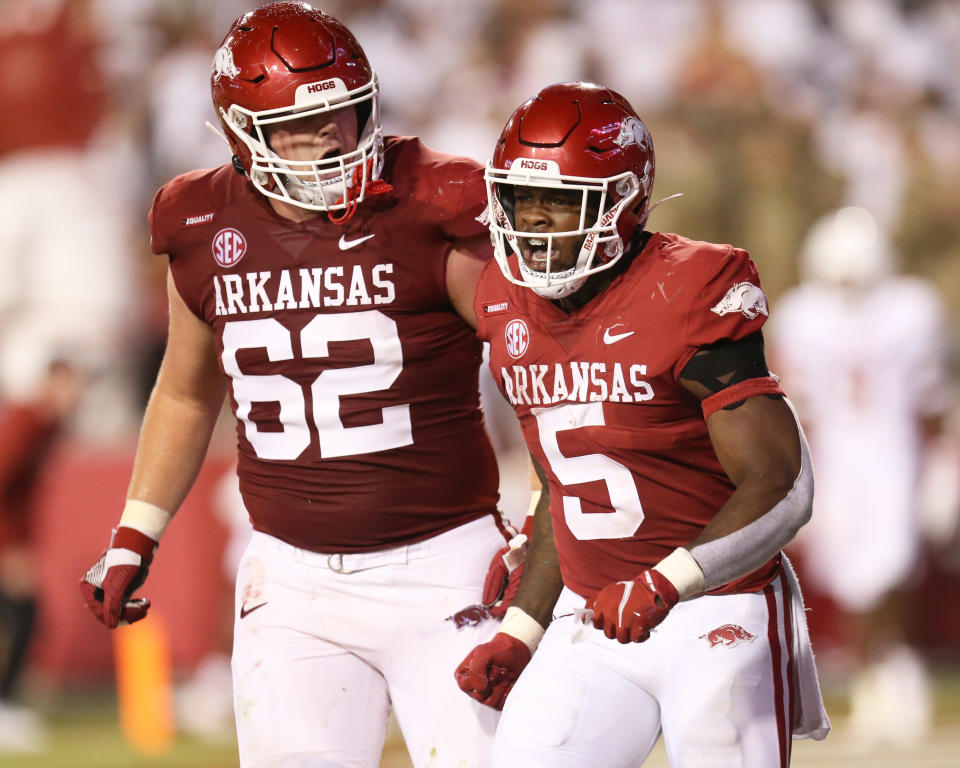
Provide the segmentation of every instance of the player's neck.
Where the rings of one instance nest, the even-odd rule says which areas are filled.
[[[271,207],[278,216],[293,222],[300,223],[316,218],[321,212],[308,210],[281,200],[267,197],[267,199]]]
[[[569,313],[579,310],[599,295],[621,274],[628,268],[636,256],[641,253],[649,241],[651,232],[643,231],[632,239],[624,254],[615,265],[588,278],[581,288],[569,296],[560,299],[554,300],[554,304],[565,312]]]
[[[586,305],[604,290],[621,270],[619,263],[613,267],[590,277],[577,291],[570,295],[553,301],[556,306],[567,313],[571,313],[580,309]]]

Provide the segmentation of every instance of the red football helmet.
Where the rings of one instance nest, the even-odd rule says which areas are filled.
[[[654,148],[650,133],[625,98],[606,88],[588,83],[562,83],[546,87],[516,110],[504,127],[486,172],[491,233],[499,266],[509,281],[529,287],[545,298],[558,299],[577,291],[590,275],[613,266],[622,255],[633,234],[644,226],[649,214],[655,166]],[[581,191],[580,226],[575,230],[545,234],[517,231],[513,216],[514,188],[519,186]],[[553,237],[579,237],[583,239],[575,265],[566,271],[551,272],[549,258],[544,272],[528,267],[521,256],[517,241],[519,237],[547,239],[548,254],[554,253]],[[517,256],[517,267],[512,269],[508,259],[511,252]]]
[[[383,135],[379,115],[377,78],[357,40],[341,22],[303,2],[276,2],[251,11],[235,21],[215,54],[211,78],[213,103],[232,149],[254,186],[263,194],[313,211],[346,210],[348,214],[370,191],[382,168]],[[263,127],[345,108],[357,109],[359,146],[351,152],[314,161],[295,160],[279,156],[270,146]]]

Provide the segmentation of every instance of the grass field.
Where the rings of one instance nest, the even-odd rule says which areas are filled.
[[[49,729],[49,742],[45,751],[38,755],[0,753],[0,768],[236,768],[237,758],[235,743],[212,744],[182,734],[164,755],[148,756],[134,751],[125,742],[118,725],[115,698],[106,694],[70,694],[55,699],[41,707]],[[939,670],[935,678],[936,702],[936,726],[931,738],[918,748],[906,750],[887,748],[869,753],[858,750],[845,739],[842,728],[843,705],[828,698],[828,708],[836,730],[823,742],[794,742],[793,768],[902,768],[957,768],[960,764],[960,670]],[[398,734],[392,728],[380,768],[410,768],[410,763]],[[666,768],[668,764],[660,744],[645,764],[645,768]]]

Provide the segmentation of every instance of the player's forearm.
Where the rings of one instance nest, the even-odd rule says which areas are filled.
[[[517,594],[512,605],[521,610],[545,628],[551,621],[552,611],[563,585],[553,537],[553,532],[549,509],[549,492],[544,485],[534,513],[533,528],[525,563],[523,577]]]
[[[691,548],[710,543],[735,533],[757,522],[777,507],[790,493],[796,484],[799,477],[799,473],[787,482],[774,482],[771,478],[760,475],[745,480],[735,490],[731,496],[698,536],[686,546]]]
[[[738,507],[746,507],[753,521],[725,534],[727,515],[718,515],[717,525],[712,529],[710,525],[689,547],[690,553],[703,570],[707,589],[713,588],[750,573],[775,555],[794,538],[799,529],[810,519],[813,496],[813,475],[808,446],[801,433],[801,468],[790,488],[772,506],[768,506],[770,498],[780,493],[771,489],[740,486],[731,499],[730,519],[742,519],[744,514]]]
[[[127,494],[128,498],[147,502],[172,514],[176,512],[199,473],[222,402],[223,392],[213,392],[204,399],[180,396],[158,385],[151,396],[142,425],[134,466]]]

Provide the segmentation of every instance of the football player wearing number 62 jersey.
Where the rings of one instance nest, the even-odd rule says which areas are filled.
[[[212,60],[212,97],[234,159],[231,164],[181,175],[159,189],[150,214],[152,249],[169,255],[170,328],[167,349],[144,419],[127,501],[111,544],[79,584],[91,612],[109,627],[143,618],[149,603],[135,597],[162,535],[197,474],[225,395],[236,417],[239,485],[254,531],[237,576],[232,664],[240,764],[245,767],[330,766],[378,767],[390,708],[394,708],[414,767],[487,766],[498,713],[462,695],[450,673],[469,649],[491,637],[499,625],[481,610],[463,626],[446,618],[480,599],[487,568],[508,540],[497,510],[498,472],[479,408],[478,378],[482,346],[460,314],[471,314],[476,280],[492,253],[488,230],[478,219],[486,203],[483,168],[473,160],[434,153],[414,138],[383,135],[379,117],[377,77],[353,35],[334,18],[297,1],[260,6],[235,21]]]
[[[479,336],[489,342],[492,375],[518,415],[527,445],[550,494],[549,515],[537,511],[521,585],[497,635],[468,654],[454,673],[459,684],[472,698],[503,709],[491,761],[494,767],[640,765],[662,732],[671,766],[787,766],[792,738],[824,738],[830,726],[824,712],[796,579],[781,549],[809,518],[813,489],[810,456],[793,410],[765,363],[761,329],[769,310],[755,266],[743,250],[645,230],[654,176],[652,136],[625,98],[597,84],[569,83],[549,86],[519,107],[505,126],[485,175],[496,262],[485,267],[474,302]]]

